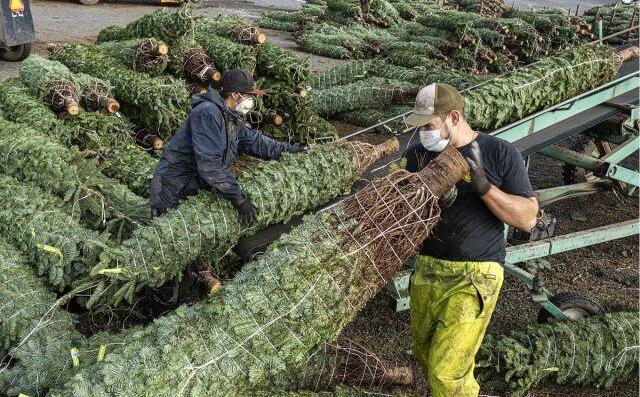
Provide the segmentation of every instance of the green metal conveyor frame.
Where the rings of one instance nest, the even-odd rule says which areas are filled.
[[[587,182],[536,191],[541,207],[560,200],[615,189],[630,196],[640,185],[640,172],[621,166],[623,160],[640,150],[640,139],[638,135],[637,124],[640,114],[638,107],[638,89],[640,85],[640,72],[634,71],[610,83],[539,112],[495,131],[490,134],[512,142],[525,157],[535,152],[593,172],[594,179]],[[519,263],[638,234],[640,230],[638,219],[628,221],[551,238],[508,247],[504,268],[507,273],[525,283],[530,290],[533,301],[540,305],[557,319],[568,319],[567,315],[551,302],[552,293],[545,288],[537,275],[518,266]],[[556,146],[555,143],[574,135],[579,134],[616,114],[625,113],[630,116],[623,133],[613,136],[597,136],[602,141],[619,145],[601,158],[596,158]],[[396,296],[396,311],[406,310],[409,306],[408,290],[411,264],[409,262],[408,269],[401,271],[387,287]]]

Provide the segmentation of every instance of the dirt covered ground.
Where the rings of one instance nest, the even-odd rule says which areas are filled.
[[[599,301],[606,310],[638,310],[638,237],[632,237],[552,256],[540,263],[545,267],[539,271],[547,288],[554,292],[580,292]],[[105,4],[89,7],[72,2],[44,1],[31,1],[38,40],[34,45],[34,53],[46,55],[46,43],[53,41],[71,41],[92,42],[101,28],[114,24],[124,24],[152,11],[156,6],[124,4]],[[392,299],[387,292],[382,292],[368,304],[365,310],[346,330],[344,334],[398,365],[414,365],[411,357],[406,354],[411,342],[411,333],[408,312],[395,313]],[[611,192],[564,201],[547,207],[546,211],[557,218],[556,234],[570,233],[636,218],[638,214],[638,197],[621,199]],[[539,308],[531,301],[526,286],[507,276],[488,332],[495,334],[521,329],[526,325],[536,323]],[[302,4],[296,0],[256,0],[239,2],[227,1],[209,1],[197,12],[202,15],[235,14],[253,18],[266,9],[298,9]],[[629,397],[638,395],[638,378],[607,391],[570,386],[544,385],[529,392],[530,397],[557,396],[596,397]],[[538,189],[562,185],[561,166],[559,162],[534,155],[530,169],[531,180]],[[114,314],[118,325],[103,317],[84,317],[84,324],[89,328],[105,327],[116,329],[123,323],[137,323],[137,319]],[[521,6],[559,5],[565,8],[572,7],[579,3],[585,9],[599,2],[518,1]],[[270,41],[287,48],[296,49],[288,33],[268,31]],[[0,81],[17,76],[19,64],[0,62]],[[416,387],[401,391],[417,396],[429,395],[424,377],[419,375]],[[313,70],[320,70],[336,64],[336,60],[311,56]],[[373,142],[382,140],[381,135],[369,134],[366,139]],[[497,396],[489,390],[483,390],[481,394]],[[300,57],[310,57],[300,53]]]

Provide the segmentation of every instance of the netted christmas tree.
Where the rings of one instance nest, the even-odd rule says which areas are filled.
[[[65,135],[63,129],[58,127],[62,124],[54,112],[41,101],[18,79],[8,79],[0,83],[0,108],[4,112],[2,117],[14,122],[28,125],[37,130],[52,134],[66,144],[70,142],[63,139]]]
[[[461,71],[452,70],[441,67],[419,70],[391,65],[389,63],[381,61],[374,61],[369,69],[369,74],[375,76],[402,81],[421,86],[425,86],[436,82],[449,84],[460,90],[468,89],[490,79],[490,76],[482,75]]]
[[[340,113],[335,116],[338,120],[361,127],[369,127],[413,110],[413,107],[408,105],[393,105],[381,109],[375,108],[363,109]],[[404,131],[408,127],[401,118],[381,125],[375,128],[375,131],[382,133],[396,134]]]
[[[93,111],[103,110],[111,114],[116,114],[120,106],[118,101],[114,97],[111,85],[103,80],[97,78],[84,73],[77,73],[75,77],[81,92],[81,104],[86,110]]]
[[[97,45],[101,50],[118,60],[131,69],[138,72],[143,72],[151,76],[157,76],[163,73],[167,67],[168,55],[168,47],[165,43],[154,38],[135,38],[127,40],[107,42]]]
[[[293,32],[304,28],[306,24],[316,23],[320,22],[326,18],[326,12],[327,8],[326,4],[313,4],[306,2],[303,6],[302,10],[293,12],[279,11],[267,11],[261,14],[257,21],[258,25],[263,28],[277,30]]]
[[[315,89],[322,89],[349,84],[355,81],[362,80],[370,76],[370,70],[375,65],[375,61],[371,60],[356,60],[338,65],[313,74],[309,84]]]
[[[348,192],[352,185],[373,161],[398,149],[396,140],[392,140],[384,145],[374,146],[357,142],[316,146],[309,154],[284,154],[280,161],[265,162],[243,173],[238,179],[243,191],[257,207],[257,221],[249,228],[245,229],[238,223],[236,211],[228,201],[214,193],[204,192],[183,201],[179,207],[153,220],[150,226],[137,229],[132,238],[103,254],[101,263],[92,270],[93,279],[85,286],[96,285],[94,297],[115,304],[125,301],[131,302],[136,292],[145,287],[158,287],[173,279],[180,279],[185,268],[200,256],[210,258],[214,263],[236,244],[241,236],[251,234],[271,224],[287,221],[327,202],[332,198]],[[319,179],[318,175],[331,175]]]
[[[342,86],[331,87],[326,89],[312,91],[311,96],[311,108],[322,116],[329,117],[339,113],[360,109],[364,109],[377,107],[394,104],[408,103],[412,102],[420,87],[410,83],[376,77],[371,77],[366,79]]]
[[[198,19],[195,23],[193,38],[204,50],[212,60],[217,69],[224,73],[229,70],[238,68],[253,73],[256,65],[254,50],[252,47],[237,43],[227,38],[218,35],[216,26],[210,24],[207,19]]]
[[[0,324],[0,354],[3,358],[3,366],[0,370],[0,391],[7,396],[16,396],[21,392],[34,396],[42,395],[50,387],[61,384],[66,378],[59,375],[72,366],[72,350],[83,338],[74,328],[75,318],[60,307],[62,302],[56,298],[55,294],[49,291],[20,252],[4,240],[0,239],[0,314],[4,320]]]
[[[227,38],[242,44],[253,45],[258,45],[263,44],[266,40],[266,35],[260,31],[257,27],[252,25],[243,18],[236,16],[226,16],[222,15],[215,18],[210,18],[203,21],[198,21],[198,23],[207,24],[209,30],[220,36]]]
[[[59,142],[43,133],[22,125],[0,118],[0,148],[2,169],[4,174],[12,176],[19,180],[31,183],[45,191],[54,195],[67,203],[68,211],[71,215],[81,220],[83,224],[99,230],[109,226],[119,227],[124,234],[150,218],[146,202],[122,185],[100,174],[93,163],[85,159],[83,154],[73,148],[67,148]]]
[[[19,80],[6,80],[0,84],[0,109],[5,109],[4,116],[7,120],[30,126],[67,146],[77,146],[86,156],[99,158],[100,162],[99,168],[104,174],[113,178],[127,186],[138,195],[147,198],[151,177],[158,160],[136,145],[132,136],[133,125],[123,117],[112,116],[101,112],[82,112],[76,116],[57,118],[53,111],[29,93]]]
[[[462,11],[474,12],[486,17],[498,17],[502,16],[504,12],[508,10],[508,7],[503,0],[446,0],[445,5],[456,9]]]
[[[638,25],[640,20],[639,11],[637,5],[632,4],[626,5],[618,1],[608,5],[597,6],[585,11],[584,16],[585,21],[594,26],[600,18],[603,24],[603,34],[606,36],[614,34]],[[608,43],[616,44],[629,43],[637,43],[638,39],[638,28],[616,37],[609,39]]]
[[[53,58],[65,64],[76,73],[86,73],[110,82],[114,88],[114,92],[123,105],[125,112],[134,122],[150,131],[165,137],[171,136],[185,119],[189,110],[189,94],[183,82],[166,77],[160,80],[153,79],[145,74],[130,70],[95,46],[80,44],[53,44],[48,46]]]
[[[306,84],[311,74],[310,65],[309,60],[302,60],[294,55],[292,51],[281,48],[272,44],[263,44],[257,48],[256,55],[257,66],[256,73],[263,77],[269,77],[289,84],[293,87],[300,86]]]
[[[101,30],[98,36],[98,43],[110,41],[118,41],[136,38],[154,37],[167,42],[175,38],[185,35],[193,29],[193,20],[191,6],[185,4],[178,8],[178,10],[173,10],[166,8],[160,8],[130,23],[123,27],[117,26],[111,26]]]
[[[355,59],[364,58],[364,54],[360,49],[363,45],[363,41],[344,32],[337,33],[305,32],[298,36],[296,41],[301,50],[312,54],[339,59]]]
[[[414,242],[428,237],[438,218],[437,200],[468,172],[466,162],[456,150],[449,147],[419,173],[398,172],[375,181],[330,211],[306,218],[304,222],[272,244],[261,258],[246,265],[237,276],[206,301],[190,307],[181,307],[173,314],[157,320],[138,334],[134,341],[105,358],[105,362],[77,375],[59,391],[50,393],[50,397],[71,396],[80,391],[93,396],[124,395],[125,384],[127,394],[156,395],[224,396],[295,383],[308,365],[308,360],[337,338],[344,327],[383,286],[418,248]]]
[[[92,265],[98,262],[100,252],[107,246],[107,235],[83,228],[69,213],[68,206],[61,200],[33,186],[22,183],[11,177],[0,175],[0,235],[17,248],[37,270],[38,275],[46,276],[49,284],[58,290],[62,290],[72,285],[76,280],[87,275]]]
[[[637,51],[632,50],[618,55],[609,47],[582,45],[562,52],[554,56],[548,57],[529,67],[523,68],[487,83],[465,93],[465,115],[473,127],[482,130],[491,130],[520,119],[536,111],[543,109],[609,82],[616,77],[618,68],[623,60],[637,56]]]
[[[476,373],[479,381],[497,391],[508,392],[510,396],[518,397],[526,395],[529,390],[544,380],[550,380],[557,384],[571,384],[609,388],[615,383],[637,375],[640,352],[639,325],[638,314],[633,312],[620,312],[581,320],[529,326],[526,330],[515,332],[496,338],[490,336],[486,338],[476,358]]]
[[[44,102],[56,112],[66,112],[73,115],[79,113],[80,89],[73,75],[67,67],[57,62],[50,61],[39,56],[32,56],[22,62],[20,69],[20,78],[25,85]]]
[[[206,54],[201,46],[189,37],[185,36],[172,40],[169,45],[169,57],[167,69],[176,76],[198,84],[207,85],[211,83],[215,83],[221,81],[221,74],[215,67],[210,57]]]

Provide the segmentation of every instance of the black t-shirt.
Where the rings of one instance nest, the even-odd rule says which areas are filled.
[[[504,264],[506,247],[503,222],[497,219],[472,188],[470,184],[470,174],[456,184],[458,191],[457,198],[452,206],[442,210],[441,218],[431,237],[424,241],[421,250],[421,254],[448,260],[495,261]],[[511,143],[480,132],[476,140],[480,148],[484,167],[488,180],[494,185],[506,193],[526,197],[534,197],[533,191],[522,156]],[[406,153],[408,171],[415,172],[425,167],[432,158],[436,157],[439,153],[428,151],[419,143],[410,147]],[[457,149],[465,156],[470,155],[470,144]]]

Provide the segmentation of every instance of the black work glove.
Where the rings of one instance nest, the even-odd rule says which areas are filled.
[[[309,148],[305,146],[300,146],[295,144],[291,144],[293,145],[290,145],[289,152],[292,153],[307,153],[309,152]]]
[[[247,227],[251,225],[255,221],[257,217],[256,208],[252,202],[249,198],[245,197],[244,200],[239,203],[233,203],[238,213],[238,217],[239,221],[242,226]]]
[[[458,193],[456,186],[455,186],[439,198],[438,204],[440,208],[448,208],[452,206],[455,201],[457,197],[457,193]]]
[[[465,158],[471,170],[471,184],[473,189],[479,196],[483,196],[488,192],[492,185],[487,179],[483,164],[480,148],[476,140],[470,144],[470,155]]]

